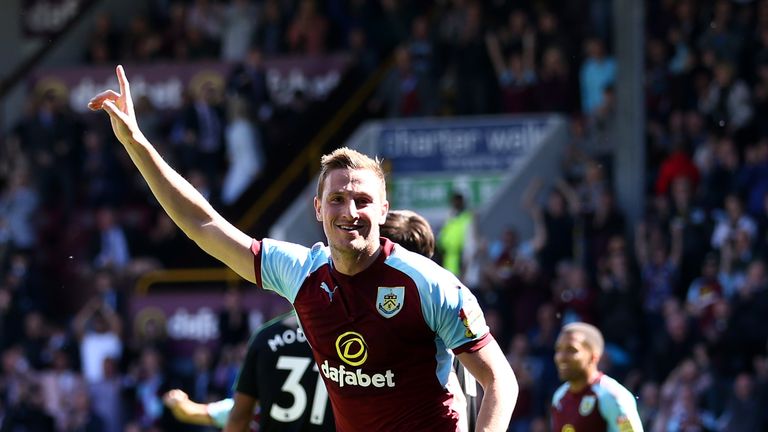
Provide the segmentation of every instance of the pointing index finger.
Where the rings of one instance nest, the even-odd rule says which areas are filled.
[[[117,65],[116,72],[119,83],[121,95],[125,98],[126,108],[132,112],[133,109],[132,99],[130,91],[130,85],[126,76],[124,69],[122,65]]]

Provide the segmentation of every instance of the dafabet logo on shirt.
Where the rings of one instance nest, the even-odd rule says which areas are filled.
[[[381,373],[370,374],[365,372],[361,369],[347,369],[344,364],[340,364],[336,367],[332,366],[328,360],[325,360],[321,366],[321,371],[327,379],[338,384],[339,388],[352,386],[357,387],[395,387],[395,376],[391,369]],[[356,367],[364,364],[368,358],[368,347],[362,335],[353,331],[347,331],[337,337],[335,345],[337,354],[340,360],[350,366]]]
[[[337,339],[335,344],[337,353],[341,360],[351,366],[360,366],[368,359],[368,348],[362,335],[356,332],[349,331],[340,335]]]

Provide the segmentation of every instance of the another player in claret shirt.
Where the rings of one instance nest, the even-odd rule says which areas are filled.
[[[598,365],[604,349],[604,339],[599,330],[590,324],[576,322],[564,326],[556,342],[554,360],[560,377],[564,382],[555,393],[552,400],[551,415],[553,432],[642,432],[642,426],[634,396],[624,387],[615,380],[600,371]]]

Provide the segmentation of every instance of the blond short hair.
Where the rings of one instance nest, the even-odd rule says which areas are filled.
[[[343,147],[321,157],[321,168],[320,175],[317,186],[317,197],[321,199],[323,191],[324,182],[330,172],[337,169],[363,169],[372,171],[381,182],[382,186],[382,192],[384,195],[386,190],[385,175],[379,158],[373,158],[347,147]]]
[[[604,339],[600,330],[596,327],[590,324],[582,322],[573,322],[562,327],[561,334],[572,333],[577,333],[584,336],[584,344],[598,357],[602,356],[604,349]]]

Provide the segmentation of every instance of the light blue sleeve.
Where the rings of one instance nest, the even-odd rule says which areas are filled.
[[[437,335],[447,349],[455,349],[465,344],[481,338],[489,332],[484,316],[475,296],[451,273],[430,260],[411,252],[402,253],[398,251],[398,257],[390,260],[390,265],[406,273],[416,283],[421,299],[422,313],[427,324]]]
[[[328,250],[319,243],[315,245],[310,249],[297,244],[270,239],[263,239],[261,243],[261,280],[263,289],[270,290],[275,292],[293,303],[305,279],[320,266],[328,262]]]
[[[603,377],[604,389],[598,393],[599,397],[599,409],[601,414],[606,421],[609,432],[643,432],[643,428],[637,408],[636,401],[633,395],[616,381],[608,377]]]
[[[224,428],[230,413],[234,405],[234,399],[228,398],[208,404],[207,407],[208,414],[217,428]]]

